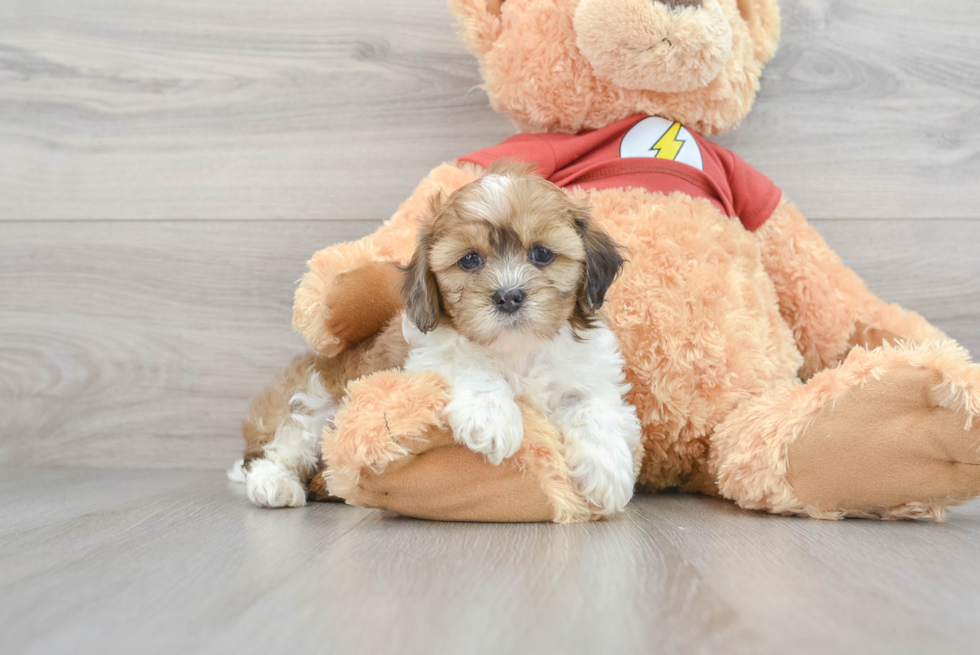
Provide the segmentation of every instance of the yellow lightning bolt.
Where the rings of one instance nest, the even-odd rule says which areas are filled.
[[[675,122],[653,147],[651,150],[659,150],[655,158],[663,159],[676,160],[676,158],[685,144],[685,140],[678,140],[677,137],[682,126],[679,122]]]

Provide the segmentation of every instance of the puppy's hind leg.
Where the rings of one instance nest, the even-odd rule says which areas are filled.
[[[264,507],[297,507],[305,505],[309,480],[319,469],[319,442],[324,425],[333,418],[336,408],[335,398],[325,387],[318,369],[322,363],[316,354],[311,353],[296,358],[251,404],[248,415],[243,422],[243,434],[246,444],[243,461],[229,472],[229,477],[240,479],[243,472],[248,497],[254,504]]]
[[[243,434],[246,444],[244,459],[229,472],[229,477],[241,479],[243,473],[249,499],[257,505],[265,507],[297,507],[305,504],[309,482],[321,469],[320,445],[324,427],[334,418],[339,402],[345,395],[348,382],[378,371],[402,367],[409,350],[400,331],[400,318],[393,321],[379,334],[332,358],[311,353],[298,357],[251,404],[249,414],[243,422]]]

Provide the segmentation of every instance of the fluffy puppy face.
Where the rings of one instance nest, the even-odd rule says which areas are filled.
[[[409,266],[402,293],[409,319],[424,333],[445,322],[474,342],[497,347],[553,338],[566,322],[578,329],[587,328],[604,301],[605,294],[625,263],[616,244],[592,223],[588,209],[573,203],[561,189],[533,174],[528,166],[505,163],[493,166],[484,177],[455,191],[446,201],[434,200],[431,215],[421,227],[416,251]]]

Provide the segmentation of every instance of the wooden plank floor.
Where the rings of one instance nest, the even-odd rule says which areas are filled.
[[[318,505],[298,510],[268,511],[249,506],[241,489],[217,472],[68,470],[40,472],[20,470],[0,472],[0,640],[5,655],[25,653],[329,653],[333,655],[393,652],[411,654],[496,653],[572,654],[825,653],[976,653],[980,632],[980,557],[980,504],[960,509],[947,524],[852,521],[834,523],[747,514],[722,501],[675,495],[646,496],[634,501],[625,515],[606,523],[575,526],[428,523],[341,505]]]
[[[325,245],[370,233],[435,164],[508,137],[513,128],[486,105],[476,65],[457,40],[444,0],[3,0],[0,4],[0,468],[0,609],[0,651],[7,652],[354,652],[747,652],[976,652],[980,628],[980,502],[961,509],[946,525],[812,522],[746,514],[725,503],[670,495],[642,498],[615,522],[581,527],[435,525],[347,507],[320,506],[287,512],[256,511],[219,473],[239,452],[238,422],[251,396],[304,344],[289,328],[291,292],[309,254]],[[974,352],[980,352],[980,3],[958,0],[786,0],[782,49],[765,74],[756,108],[737,131],[717,139],[779,183],[847,262],[883,297],[920,312]]]

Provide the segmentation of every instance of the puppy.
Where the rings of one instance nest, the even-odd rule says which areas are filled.
[[[307,498],[306,484],[321,467],[318,451],[322,430],[331,420],[350,380],[384,369],[428,370],[440,373],[452,384],[446,418],[457,440],[497,465],[518,450],[523,438],[523,423],[516,397],[542,412],[563,433],[563,455],[575,482],[600,516],[621,512],[633,494],[633,454],[641,432],[634,408],[622,399],[628,389],[616,340],[598,314],[606,292],[625,263],[616,244],[592,223],[588,209],[576,204],[559,188],[533,174],[527,166],[505,163],[492,166],[484,177],[433,203],[429,217],[421,225],[416,251],[406,271],[402,292],[405,311],[381,333],[333,359],[310,354],[299,358],[253,402],[242,429],[246,440],[245,456],[228,475],[247,484],[247,494],[254,504],[268,507],[303,506]]]
[[[516,453],[523,439],[523,422],[515,397],[540,411],[564,434],[563,455],[575,482],[601,516],[621,512],[634,493],[633,451],[641,435],[634,407],[623,400],[628,389],[616,340],[598,314],[606,292],[625,264],[617,245],[591,221],[589,210],[573,202],[561,189],[533,174],[527,166],[506,163],[493,166],[484,177],[456,191],[444,202],[434,202],[430,218],[422,224],[416,251],[407,271],[402,294],[405,306],[401,329],[410,349],[404,368],[411,371],[428,370],[442,374],[452,385],[446,418],[457,440],[496,464]]]

